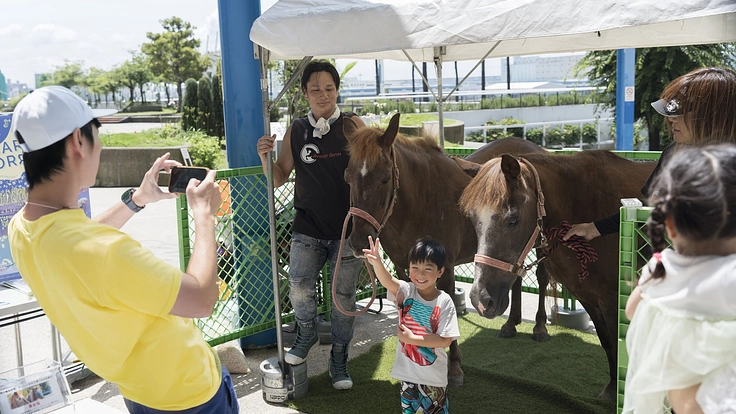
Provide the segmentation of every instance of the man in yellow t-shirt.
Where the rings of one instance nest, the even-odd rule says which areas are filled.
[[[159,172],[177,165],[167,154],[157,159],[145,176],[139,188],[126,191],[120,202],[91,221],[77,205],[77,197],[82,188],[94,185],[99,163],[101,146],[98,135],[99,122],[87,104],[67,88],[52,86],[38,89],[21,100],[13,114],[11,133],[24,150],[24,168],[29,187],[27,204],[11,221],[8,232],[12,253],[20,271],[52,323],[58,328],[76,355],[101,377],[118,385],[130,413],[239,413],[239,407],[230,376],[190,318],[209,317],[218,298],[215,229],[214,215],[222,201],[212,170],[202,182],[192,178],[186,190],[197,233],[197,241],[185,273],[165,263],[118,229],[148,204],[177,196],[160,190],[157,184]]]

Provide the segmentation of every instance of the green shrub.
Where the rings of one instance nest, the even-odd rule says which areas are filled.
[[[403,114],[415,113],[416,111],[416,106],[413,101],[414,100],[401,100],[398,104],[398,111]]]
[[[182,111],[182,129],[187,130],[196,129],[199,117],[198,114],[198,99],[197,92],[198,86],[196,80],[191,78],[186,81],[185,85],[186,89],[185,90]]]
[[[588,144],[597,143],[598,141],[598,135],[597,124],[593,123],[583,125],[583,142]]]
[[[186,133],[187,139],[190,145],[188,151],[194,165],[214,169],[222,168],[224,165],[224,156],[220,146],[218,138],[209,136],[202,132],[198,131],[191,131]]]
[[[213,102],[212,93],[212,88],[209,80],[207,77],[203,77],[198,81],[197,94],[198,99],[197,104],[198,117],[197,122],[197,129],[204,131],[211,135],[212,127],[212,106]]]
[[[527,129],[526,134],[526,139],[536,144],[541,146],[542,144],[543,130],[542,128],[535,128],[533,129]]]
[[[222,87],[220,78],[217,74],[213,76],[212,83],[212,95],[213,99],[212,120],[212,128],[210,135],[223,139],[225,134],[224,131],[224,118],[223,95]]]
[[[465,136],[464,140],[470,142],[483,142],[483,132],[481,131],[471,131]]]

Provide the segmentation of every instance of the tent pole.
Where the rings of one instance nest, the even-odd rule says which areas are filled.
[[[456,86],[446,97],[446,99],[449,99],[467,79],[487,57],[491,53],[493,52],[500,43],[498,40],[494,45],[476,64],[465,76]]]
[[[434,47],[434,60],[436,68],[438,91],[437,96],[439,124],[439,139],[440,147],[444,150],[444,133],[443,110],[443,101],[444,103],[442,84],[442,57],[446,52],[445,46],[441,46],[437,47]]]
[[[433,97],[437,98],[437,96],[432,88],[428,80],[424,75],[423,71],[418,67],[416,63],[407,52],[404,48],[402,51],[405,55],[407,58],[412,64],[423,80],[424,84],[426,84],[428,88],[428,90],[432,93]]]
[[[264,114],[264,118],[268,117],[270,120],[270,112],[273,108],[280,100],[285,94],[290,86],[300,77],[302,72],[308,63],[312,60],[313,56],[305,56],[302,60],[297,67],[290,78],[283,87],[279,94],[277,96],[267,108],[268,109]],[[270,132],[266,135],[270,135]],[[270,121],[269,126],[270,128]]]
[[[275,224],[276,220],[273,173],[273,161],[271,156],[267,156],[267,169],[266,174],[267,180],[268,194],[269,224],[270,232],[272,276],[276,325],[277,348],[279,361],[281,368],[282,379],[285,378],[286,372],[285,358],[283,344],[283,335],[281,327],[281,307],[278,254],[277,245],[277,236]],[[258,45],[257,50],[260,67],[263,112],[264,132],[265,135],[270,135],[270,114],[268,90],[268,64],[270,52],[262,47]]]

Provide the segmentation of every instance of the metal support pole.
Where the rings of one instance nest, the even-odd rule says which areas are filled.
[[[617,63],[616,110],[616,150],[633,150],[634,114],[635,84],[635,48],[617,49]]]
[[[276,220],[274,190],[273,167],[273,160],[270,154],[267,158],[267,169],[266,173],[268,192],[267,196],[268,200],[270,240],[271,246],[271,262],[274,302],[274,309],[276,324],[277,351],[281,370],[282,378],[286,378],[286,368],[284,351],[283,346],[283,335],[282,330],[280,285],[278,268],[279,269],[277,242]],[[270,107],[269,100],[268,71],[269,51],[259,46],[257,48],[257,55],[260,65],[262,98],[264,131],[264,135],[271,135],[270,126]]]
[[[437,93],[438,101],[439,132],[439,139],[440,147],[444,150],[444,131],[443,108],[444,99],[443,99],[442,76],[442,55],[446,54],[445,46],[434,47],[434,60],[437,74],[438,94]]]

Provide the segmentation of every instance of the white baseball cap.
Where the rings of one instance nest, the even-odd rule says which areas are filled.
[[[69,89],[61,86],[46,86],[33,91],[26,96],[18,103],[13,112],[10,134],[14,137],[16,131],[20,132],[24,143],[18,143],[24,152],[36,151],[47,147],[69,136],[74,130],[83,126],[98,117],[114,114],[117,110],[92,110],[86,102]]]

